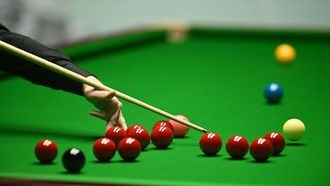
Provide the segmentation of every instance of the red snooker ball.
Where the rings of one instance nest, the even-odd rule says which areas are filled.
[[[167,148],[172,142],[174,135],[173,137],[173,133],[171,129],[167,127],[161,127],[161,126],[153,129],[151,136],[152,143],[158,148],[163,149]]]
[[[173,127],[173,131],[174,137],[178,138],[182,138],[183,137],[188,133],[189,129],[189,127],[178,122],[173,120],[169,120],[169,122],[172,126]],[[176,116],[184,120],[189,121],[188,118],[182,115],[178,115]]]
[[[229,155],[234,159],[240,159],[244,157],[248,151],[249,147],[248,141],[242,136],[236,135],[228,139],[227,143],[226,144],[226,150]]]
[[[125,137],[127,138],[122,139],[119,144],[118,146],[118,150],[119,154],[124,161],[134,161],[139,155],[141,151],[141,146],[138,140],[134,138],[130,137]]]
[[[265,138],[271,142],[273,146],[273,155],[279,155],[283,150],[285,146],[285,140],[284,138],[280,133],[276,132],[270,132],[266,134]]]
[[[118,144],[121,140],[127,136],[126,133],[126,132],[123,128],[116,126],[114,126],[110,128],[106,131],[105,137],[110,139],[114,142],[117,146]]]
[[[48,139],[44,139],[44,140],[39,141],[35,147],[35,154],[37,158],[40,162],[41,163],[48,164],[52,163],[52,162],[56,157],[58,152],[57,145],[52,141]]]
[[[170,122],[163,120],[159,120],[161,121],[158,121],[154,124],[153,129],[157,127],[162,127],[160,126],[164,127],[167,127],[171,129],[173,132],[173,127],[170,123]]]
[[[217,154],[220,150],[222,145],[222,141],[219,135],[213,132],[205,132],[207,133],[203,134],[201,138],[200,137],[199,145],[201,149],[206,156],[213,156]]]
[[[106,162],[112,159],[115,154],[116,150],[116,146],[114,142],[111,139],[107,138],[99,138],[99,139],[95,141],[93,148],[93,152],[95,156],[98,160],[102,162]]]
[[[142,128],[139,128],[135,130],[132,130],[128,133],[127,134],[128,137],[131,137],[137,139],[140,143],[142,150],[146,148],[149,145],[150,141],[150,135],[146,129]]]
[[[267,161],[270,156],[271,156],[273,149],[272,143],[268,140],[264,138],[257,138],[251,143],[250,148],[250,152],[252,156],[256,161],[261,162]]]
[[[126,129],[126,132],[127,134],[131,132],[132,131],[134,131],[140,128],[144,128],[142,125],[138,124],[134,124],[130,126]]]

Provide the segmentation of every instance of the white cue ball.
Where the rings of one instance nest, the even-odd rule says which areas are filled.
[[[303,137],[305,133],[305,126],[303,122],[301,120],[297,119],[290,119],[284,123],[283,130],[284,135],[290,140],[293,141],[297,141]]]

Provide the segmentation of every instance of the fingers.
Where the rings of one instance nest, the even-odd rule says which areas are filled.
[[[86,84],[83,84],[83,89],[84,95],[87,91],[88,92],[95,90],[95,88]],[[92,76],[88,76],[87,79],[93,82],[97,83],[102,84],[96,77]]]
[[[107,91],[103,91],[97,90],[90,86],[86,85],[84,87],[84,94],[88,101],[92,103],[100,111],[96,111],[94,110],[89,112],[90,115],[107,121],[106,128],[106,130],[113,126],[117,125],[121,127],[126,130],[127,127],[125,119],[123,116],[121,111],[122,107],[122,103],[115,97],[116,93],[115,91],[111,90]]]
[[[89,114],[100,119],[105,119],[103,113],[96,111],[92,110],[94,111],[90,111]]]
[[[110,117],[108,121],[106,126],[106,130],[111,127],[117,125],[121,126],[120,125],[119,123],[119,119],[121,112],[122,104],[117,99],[116,105],[117,109]]]
[[[110,128],[114,126],[113,124],[108,123],[106,126],[105,132],[106,131]]]
[[[125,119],[122,114],[121,111],[122,107],[122,103],[115,97],[116,93],[115,91],[111,90],[106,91],[98,90],[93,87],[86,84],[83,84],[83,89],[84,95],[88,101],[92,103],[99,111],[95,111],[95,110],[89,112],[90,115],[107,121],[106,128],[107,129],[113,126],[118,125],[125,129],[125,131],[127,127]],[[94,82],[102,84],[96,77],[92,76],[89,76],[86,78]]]
[[[121,102],[118,101],[117,105],[117,109],[116,111],[112,116],[108,122],[106,128],[106,130],[111,127],[114,126],[119,126],[125,130],[127,129],[127,126],[125,118],[123,117],[122,110],[122,106]]]
[[[115,91],[105,91],[95,90],[91,90],[93,91],[86,92],[85,96],[89,99],[92,100],[111,100],[115,95]]]
[[[102,99],[109,100],[115,96],[115,91],[113,90],[108,90],[106,91],[102,90],[98,90],[93,87],[86,84],[83,84],[83,90],[84,94],[87,99],[92,101],[93,104],[93,99],[99,100]],[[96,77],[92,76],[88,76],[87,79],[93,82],[103,85]]]
[[[119,126],[121,126],[125,131],[127,128],[127,126],[126,121],[122,114],[122,111],[120,111],[120,116],[119,114],[118,122]]]
[[[89,113],[90,115],[100,119],[108,121],[107,122],[106,126],[106,130],[107,130],[112,127],[118,125],[120,126],[122,125],[119,125],[118,120],[119,122],[119,116],[121,116],[116,113],[111,116],[110,119],[107,119],[107,117],[104,113],[96,111],[90,111]],[[126,128],[125,129],[126,131]]]

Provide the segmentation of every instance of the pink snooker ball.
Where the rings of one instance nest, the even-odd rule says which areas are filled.
[[[189,127],[182,124],[173,120],[169,120],[169,122],[173,127],[173,133],[175,138],[181,138],[185,136],[188,132],[189,131]],[[176,116],[184,120],[189,121],[188,118],[182,115],[178,115]]]

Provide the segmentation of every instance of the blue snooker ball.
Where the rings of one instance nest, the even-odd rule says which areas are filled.
[[[267,98],[268,103],[279,103],[281,100],[283,96],[283,90],[279,85],[275,83],[270,83],[272,84],[267,85],[265,89],[264,88],[264,93],[266,100]]]

